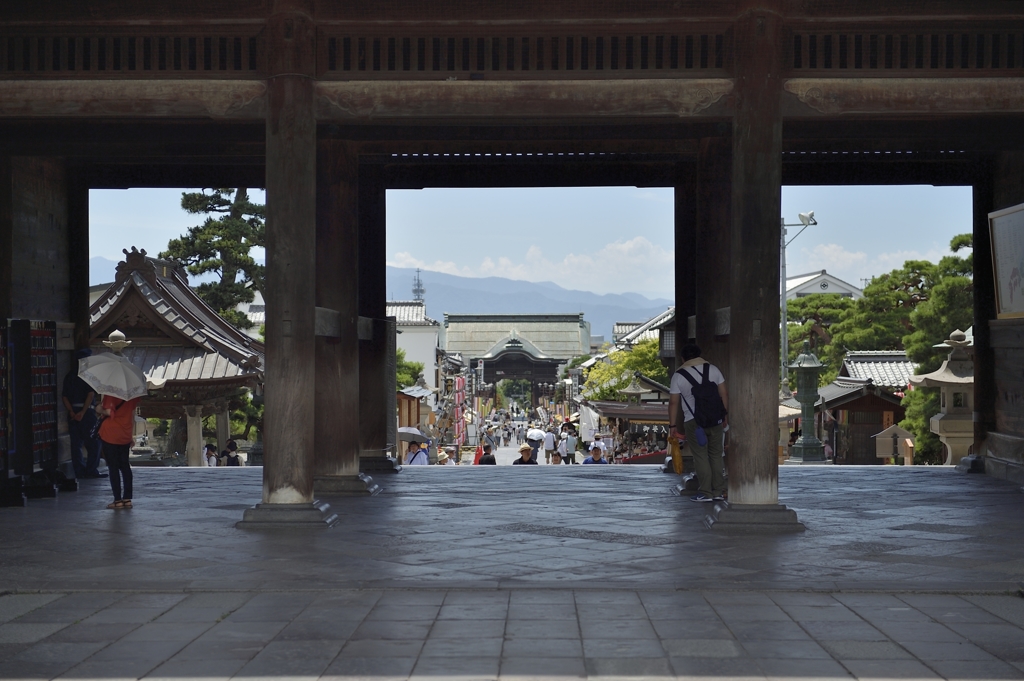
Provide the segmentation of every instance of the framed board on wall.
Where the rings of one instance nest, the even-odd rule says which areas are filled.
[[[988,214],[997,307],[997,318],[1024,318],[1024,203]]]

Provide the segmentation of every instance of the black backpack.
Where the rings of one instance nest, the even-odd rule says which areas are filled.
[[[702,373],[702,379],[699,384],[685,368],[680,368],[677,372],[685,378],[692,386],[693,405],[685,405],[692,411],[696,425],[702,428],[712,427],[721,424],[727,414],[727,411],[718,392],[718,385],[710,380],[709,375],[711,364],[704,363]]]

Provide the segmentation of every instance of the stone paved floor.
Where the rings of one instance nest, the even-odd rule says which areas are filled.
[[[782,469],[779,494],[808,527],[804,534],[785,537],[725,537],[702,529],[705,507],[670,494],[674,479],[650,467],[542,467],[420,467],[380,480],[386,490],[375,498],[329,500],[343,522],[329,531],[243,532],[232,525],[260,495],[260,469],[136,469],[136,509],[117,512],[104,510],[110,492],[103,481],[86,481],[79,492],[0,511],[0,678],[208,678],[397,679],[740,678],[1024,678],[1024,599],[1018,596],[1024,576],[1024,494],[1011,484],[941,468],[852,468]]]

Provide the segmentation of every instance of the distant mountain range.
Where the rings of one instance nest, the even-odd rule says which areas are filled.
[[[427,315],[443,323],[444,313],[475,313],[508,314],[584,312],[584,319],[590,322],[592,335],[602,335],[610,341],[614,322],[642,322],[664,311],[673,301],[665,299],[651,299],[636,293],[603,294],[567,289],[550,282],[528,282],[497,277],[477,278],[463,277],[424,270],[420,275],[426,290],[425,297]],[[387,299],[412,300],[412,285],[415,269],[386,267]],[[96,256],[90,259],[90,285],[110,283],[114,280],[116,261]]]
[[[529,282],[496,277],[470,278],[423,270],[421,276],[426,292],[424,296],[427,315],[443,323],[444,313],[484,313],[497,314],[564,313],[584,312],[584,319],[590,322],[592,335],[602,335],[610,342],[614,322],[642,322],[661,313],[675,302],[665,299],[651,299],[636,293],[606,294],[602,295],[585,291],[569,290],[550,282]],[[388,299],[411,300],[415,269],[386,267]]]

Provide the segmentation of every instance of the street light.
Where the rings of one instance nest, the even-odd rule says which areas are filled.
[[[785,224],[784,218],[780,218],[781,229],[780,244],[780,262],[781,314],[782,318],[781,331],[780,374],[781,385],[784,391],[788,390],[788,330],[787,291],[786,248],[809,226],[818,224],[814,217],[814,211],[798,213],[799,223]],[[803,227],[792,239],[787,240],[787,227]]]

